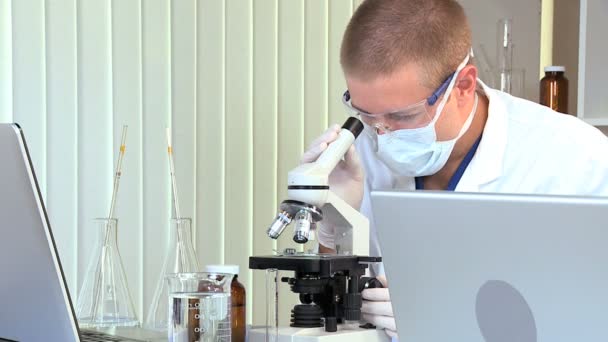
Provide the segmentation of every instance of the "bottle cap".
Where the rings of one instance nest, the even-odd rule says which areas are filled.
[[[228,274],[237,275],[239,274],[239,266],[237,265],[208,265],[204,268],[206,272],[215,273],[224,273]]]
[[[544,69],[545,72],[565,72],[565,66],[546,66]]]

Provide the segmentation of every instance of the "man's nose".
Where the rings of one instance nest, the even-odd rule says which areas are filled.
[[[389,131],[385,126],[377,124],[375,127],[376,131],[376,132],[378,135],[382,135],[388,133]]]

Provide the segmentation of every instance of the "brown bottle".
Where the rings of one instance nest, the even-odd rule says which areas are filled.
[[[545,68],[545,77],[542,78],[540,82],[540,104],[547,106],[560,113],[568,113],[568,80],[564,77],[565,67],[561,66],[549,66]]]
[[[246,336],[246,293],[244,285],[238,281],[238,274],[235,273],[231,285],[231,298],[232,303],[231,316],[231,324],[232,333],[231,342],[245,342]],[[238,267],[236,272],[238,273]]]
[[[246,336],[246,291],[244,285],[238,281],[239,265],[209,265],[205,268],[207,272],[212,272],[234,274],[231,283],[231,342],[245,342]]]

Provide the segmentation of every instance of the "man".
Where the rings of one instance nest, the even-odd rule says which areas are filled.
[[[489,88],[477,79],[478,71],[471,61],[471,31],[463,9],[455,0],[375,0],[363,2],[353,16],[345,32],[341,49],[341,61],[348,89],[343,98],[345,104],[365,125],[364,132],[330,176],[330,187],[371,220],[371,255],[380,255],[373,222],[369,194],[372,189],[426,189],[455,191],[593,195],[608,195],[608,139],[598,130],[571,116],[559,114],[539,105]],[[385,329],[390,336],[397,336],[387,289],[364,290],[364,319]],[[313,142],[301,162],[312,162],[337,136],[339,128],[336,124]],[[333,227],[323,226],[319,230],[320,251],[333,251]]]

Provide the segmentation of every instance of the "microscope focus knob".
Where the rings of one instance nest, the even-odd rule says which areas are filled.
[[[360,277],[358,287],[360,292],[361,292],[366,289],[373,288],[383,288],[383,284],[377,278],[373,277]]]
[[[344,303],[343,301],[344,309],[344,319],[350,321],[356,321],[361,318],[362,296],[360,293],[349,293],[344,295]]]
[[[304,304],[311,304],[314,302],[314,298],[313,294],[304,293],[300,293],[299,298],[301,303]]]

